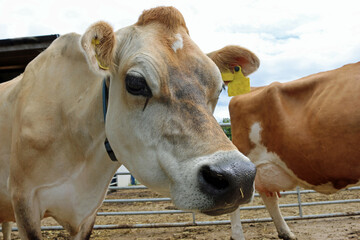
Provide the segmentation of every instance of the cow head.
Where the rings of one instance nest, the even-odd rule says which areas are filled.
[[[108,112],[105,125],[106,135],[117,157],[140,182],[161,193],[171,196],[176,206],[182,209],[197,210],[209,214],[216,215],[233,211],[241,204],[252,200],[255,168],[248,158],[241,154],[226,136],[212,114],[223,86],[219,69],[210,58],[206,56],[190,38],[183,16],[173,7],[160,7],[143,12],[137,23],[114,33],[108,24],[100,22],[90,27],[80,40],[90,66],[94,72],[110,77]],[[244,69],[252,68],[252,64],[247,64]],[[241,57],[241,61],[246,61]]]

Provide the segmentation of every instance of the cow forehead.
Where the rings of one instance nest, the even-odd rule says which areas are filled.
[[[204,54],[190,38],[188,30],[184,19],[182,15],[176,8],[170,7],[157,7],[143,12],[136,23],[128,28],[126,37],[121,38],[126,42],[125,46],[130,56],[121,59],[127,61],[132,56],[140,54],[145,57],[158,76],[159,84],[179,93],[180,89],[187,88],[190,84],[194,88],[200,88],[208,94],[212,94],[220,89],[222,85],[221,77],[218,69],[214,63]],[[124,51],[122,47],[119,47],[120,52]],[[165,89],[158,91],[164,93]],[[118,32],[118,36],[122,34]]]
[[[116,61],[123,65],[124,61],[129,63],[123,68],[126,72],[134,65],[141,63],[146,68],[151,68],[152,70],[146,72],[156,75],[154,81],[158,81],[157,85],[162,85],[161,89],[159,89],[159,93],[170,92],[177,92],[178,96],[181,90],[187,91],[187,95],[191,94],[190,87],[194,90],[196,88],[203,93],[210,96],[221,89],[222,84],[220,72],[216,66],[198,47],[190,38],[187,33],[187,29],[179,28],[177,32],[169,31],[161,24],[155,23],[142,26],[135,25],[118,32],[119,46],[117,51],[118,59]]]

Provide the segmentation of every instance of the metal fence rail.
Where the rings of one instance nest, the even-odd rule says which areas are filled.
[[[161,210],[159,211],[138,211],[104,212],[98,212],[97,216],[110,216],[133,215],[144,215],[167,214],[192,214],[192,221],[184,222],[147,223],[131,224],[119,224],[99,225],[95,225],[93,229],[113,229],[136,228],[177,227],[220,225],[230,224],[230,220],[200,221],[196,220],[196,214],[188,211],[176,210]],[[360,199],[333,200],[329,201],[302,202],[300,196],[305,194],[314,193],[316,192],[312,190],[301,190],[297,187],[296,191],[283,192],[282,195],[298,195],[298,203],[280,204],[279,207],[282,208],[299,207],[299,216],[285,216],[284,220],[292,220],[311,219],[337,217],[352,216],[360,215],[360,211],[322,214],[310,215],[303,215],[302,207],[307,206],[311,206],[331,204],[337,204],[360,203]],[[105,199],[103,203],[124,203],[147,202],[152,202],[171,201],[170,198],[138,198],[134,199]],[[252,219],[241,219],[241,222],[246,223],[255,223],[272,221],[272,218],[254,218]],[[257,205],[255,206],[245,206],[240,208],[240,210],[249,210],[265,209],[265,205]],[[42,226],[41,230],[62,230],[62,226]],[[136,190],[141,189],[147,189],[143,186],[130,186],[125,189],[132,189]],[[353,187],[342,191],[349,191],[360,190],[360,187]],[[131,175],[128,173],[118,173],[121,175]],[[120,189],[117,187],[108,187],[111,189]],[[259,197],[259,194],[255,193],[255,197]],[[13,230],[17,231],[16,226]]]

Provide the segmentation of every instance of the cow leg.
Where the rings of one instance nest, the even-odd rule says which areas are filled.
[[[20,237],[23,240],[42,240],[41,230],[40,215],[38,206],[34,205],[33,202],[34,202],[33,198],[29,198],[22,196],[13,196],[12,198],[16,221]]]
[[[4,222],[2,223],[2,227],[3,239],[6,240],[11,240],[11,236],[12,224],[11,222]]]
[[[234,213],[228,214],[230,215],[231,225],[231,239],[236,240],[245,240],[241,223],[240,212],[240,206],[238,209],[233,212]]]
[[[86,240],[90,239],[90,238],[95,221],[96,216],[96,212],[94,215],[87,218],[82,225],[79,232],[71,236],[71,239],[74,240]]]
[[[296,237],[291,231],[284,219],[280,211],[278,204],[278,197],[276,193],[269,197],[264,193],[260,193],[260,197],[261,196],[268,211],[274,223],[278,233],[279,238],[286,240],[293,240],[297,239]]]

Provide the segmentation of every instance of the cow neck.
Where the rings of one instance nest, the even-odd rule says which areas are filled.
[[[108,103],[108,98],[109,90],[107,84],[106,85],[107,80],[105,77],[103,80],[102,95],[103,105],[103,109],[104,123],[106,123],[106,118]],[[117,161],[117,159],[115,155],[107,138],[106,136],[104,143],[105,147],[105,148],[109,156],[112,161]]]

